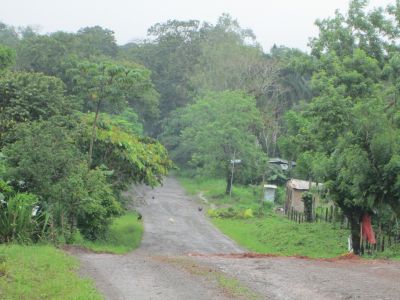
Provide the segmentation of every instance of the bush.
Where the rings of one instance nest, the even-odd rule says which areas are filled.
[[[25,193],[17,193],[2,204],[0,210],[0,242],[10,242],[14,241],[21,242],[27,242],[31,241],[40,225],[38,221],[41,218],[34,218],[32,211],[34,207],[38,202],[38,199],[36,195]]]
[[[276,204],[283,205],[285,201],[286,195],[286,187],[284,186],[279,186],[276,190],[275,196],[275,200],[274,198]]]
[[[207,212],[208,216],[215,218],[232,218],[243,219],[252,218],[254,217],[253,210],[252,208],[240,209],[241,208],[228,207],[230,208],[216,209],[209,209]]]

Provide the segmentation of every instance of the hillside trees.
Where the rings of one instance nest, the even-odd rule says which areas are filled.
[[[63,83],[60,79],[38,73],[16,72],[6,72],[0,78],[0,144],[4,142],[2,138],[5,133],[13,128],[18,123],[39,120],[45,120],[55,115],[64,114],[69,114],[74,110],[80,108],[79,102],[75,97],[66,97]]]
[[[142,115],[157,115],[158,95],[153,87],[149,70],[133,62],[122,62],[94,55],[116,56],[113,32],[96,28],[84,28],[77,35],[60,32],[45,36],[33,34],[17,35],[20,39],[16,45],[18,69],[26,70],[16,72],[4,71],[0,79],[0,120],[1,132],[0,141],[1,149],[0,176],[8,181],[14,189],[16,195],[27,192],[35,195],[40,214],[48,217],[50,226],[46,229],[52,238],[57,237],[71,242],[77,229],[87,238],[94,239],[101,237],[114,216],[121,213],[120,192],[132,183],[142,183],[154,186],[159,184],[172,166],[165,149],[159,142],[143,136]],[[13,52],[1,45],[1,61],[6,69],[12,62]],[[96,48],[90,55],[84,41]],[[107,112],[99,119],[100,111]],[[140,117],[132,108],[137,107]],[[14,198],[10,197],[5,198],[7,202]],[[91,163],[87,162],[89,155]]]
[[[378,19],[387,27],[397,26],[379,10],[365,13],[365,1],[352,1],[347,18],[338,13],[333,19],[320,21],[320,36],[312,42],[312,49],[317,61],[318,70],[314,73],[312,81],[313,92],[315,96],[309,104],[304,104],[300,110],[287,113],[288,133],[280,139],[280,148],[287,156],[298,160],[298,170],[305,178],[324,182],[330,198],[341,208],[350,221],[354,252],[358,254],[360,245],[359,227],[361,217],[366,213],[379,215],[389,208],[398,213],[399,200],[398,187],[400,177],[398,172],[399,138],[399,125],[397,121],[398,107],[393,100],[397,90],[393,75],[396,71],[396,54],[384,51],[395,46],[386,44],[386,31],[379,33],[371,25]]]
[[[15,52],[11,48],[6,46],[0,45],[0,72],[13,64],[15,59]]]
[[[136,61],[141,63],[152,71],[152,79],[158,92],[160,93],[160,115],[161,119],[165,118],[169,113],[177,108],[182,107],[192,102],[194,94],[192,86],[189,79],[193,72],[193,68],[196,63],[199,51],[198,45],[201,25],[199,21],[195,20],[184,21],[170,20],[164,23],[157,23],[148,29],[148,40],[137,44],[129,44],[121,48],[120,55],[123,59]],[[159,129],[154,124],[151,129],[155,132],[159,133]]]
[[[256,177],[262,174],[261,170],[265,164],[265,157],[257,141],[256,132],[261,126],[261,117],[256,107],[255,99],[239,91],[227,91],[210,93],[191,105],[179,111],[179,114],[174,116],[167,125],[166,132],[171,132],[178,137],[171,151],[171,156],[184,164],[197,168],[200,172],[208,176],[216,176],[226,178],[226,193],[230,192],[231,176],[230,169],[232,159],[241,159],[239,181],[243,183],[251,182]],[[162,140],[169,140],[171,136],[165,135]],[[182,155],[184,160],[179,160]],[[180,127],[176,127],[179,123]]]
[[[19,191],[28,191],[41,197],[40,206],[52,216],[52,226],[59,228],[61,233],[69,240],[77,227],[86,237],[94,239],[104,232],[112,217],[118,214],[121,209],[103,172],[99,169],[89,170],[73,136],[74,132],[69,128],[63,127],[59,119],[18,125],[11,135],[15,141],[5,146],[3,150],[7,160],[7,168],[4,177],[12,182]]]
[[[79,98],[84,99],[84,104],[85,110],[93,110],[95,114],[92,127],[88,157],[89,166],[91,165],[92,159],[94,141],[96,133],[97,124],[101,108],[104,107],[109,111],[115,113],[121,112],[127,106],[128,100],[140,97],[145,94],[150,92],[153,88],[151,81],[149,77],[149,72],[143,68],[137,68],[126,66],[112,62],[103,61],[99,63],[87,62],[80,63],[76,69],[69,69],[69,75],[75,84],[74,91]]]

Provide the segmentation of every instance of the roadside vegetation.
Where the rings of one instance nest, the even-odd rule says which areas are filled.
[[[101,295],[96,291],[92,280],[77,277],[78,265],[77,260],[64,252],[51,246],[43,245],[32,245],[28,246],[18,245],[0,245],[0,299],[94,299],[103,299]]]
[[[339,224],[335,226],[330,223],[297,223],[288,219],[283,215],[275,212],[274,208],[280,206],[272,203],[262,203],[260,200],[262,196],[261,187],[255,187],[233,186],[232,198],[225,194],[223,180],[203,179],[191,179],[178,177],[181,183],[190,195],[204,195],[206,211],[215,225],[225,234],[250,251],[259,253],[289,256],[306,256],[314,258],[331,258],[347,253],[347,239],[349,235],[349,230],[339,228]]]
[[[262,204],[260,184],[266,182],[279,185],[276,202],[282,206],[284,182],[292,177],[324,184],[324,194],[338,207],[349,222],[354,253],[361,254],[360,229],[362,217],[371,216],[372,224],[400,244],[400,54],[400,1],[385,8],[370,10],[366,0],[351,0],[347,13],[337,12],[333,17],[317,21],[318,35],[310,39],[309,53],[283,46],[262,49],[253,31],[243,27],[230,15],[222,14],[214,24],[197,20],[171,20],[150,26],[146,39],[121,46],[117,44],[113,31],[97,26],[83,28],[73,34],[60,31],[43,35],[28,27],[14,27],[0,22],[0,244],[79,244],[96,251],[125,252],[137,246],[142,229],[131,214],[127,214],[120,194],[132,184],[158,185],[174,166],[191,171],[187,178],[209,178],[204,180],[181,179],[188,191],[209,200],[207,212],[222,230],[255,251],[275,251],[287,255],[333,256],[342,251],[344,233],[325,224],[301,224],[294,227],[282,217],[271,211],[271,204]],[[277,157],[296,162],[296,167],[285,176],[268,166],[269,159]],[[391,246],[382,256],[398,256],[398,246]],[[288,232],[274,236],[275,246],[266,243],[274,232]],[[332,247],[310,245],[319,238]],[[254,235],[254,242],[245,240]],[[287,250],[281,248],[287,242]]]
[[[288,256],[305,256],[313,258],[332,258],[348,253],[348,238],[350,230],[340,227],[340,223],[330,223],[326,222],[310,223],[305,222],[300,224],[289,219],[281,213],[274,211],[282,205],[282,198],[274,203],[262,203],[260,200],[262,196],[261,187],[253,186],[233,186],[232,198],[225,194],[225,183],[223,179],[200,178],[190,179],[187,172],[182,172],[184,177],[177,175],[180,182],[184,187],[188,194],[198,197],[211,221],[225,234],[250,251],[258,253]],[[381,258],[400,259],[400,252],[398,246],[387,247],[385,251],[374,254],[373,258]]]
[[[114,219],[108,230],[102,238],[92,241],[85,239],[81,236],[75,237],[74,241],[74,245],[80,246],[95,252],[102,252],[118,254],[123,254],[134,250],[139,246],[142,238],[143,230],[143,224],[138,218],[137,214],[133,212],[129,212],[119,217]]]

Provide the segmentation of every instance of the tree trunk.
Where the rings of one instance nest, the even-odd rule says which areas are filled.
[[[89,149],[88,164],[89,168],[90,168],[92,163],[93,147],[95,137],[96,133],[97,124],[99,113],[101,101],[99,99],[99,101],[97,104],[94,121],[93,122],[92,132],[91,137]]]
[[[360,227],[360,216],[359,216],[356,214],[351,214],[349,217],[350,226],[351,232],[351,236],[353,249],[353,253],[359,255],[360,253]]]
[[[227,174],[226,177],[226,195],[229,195],[230,194],[231,186],[231,172],[228,167],[228,170],[226,174]]]

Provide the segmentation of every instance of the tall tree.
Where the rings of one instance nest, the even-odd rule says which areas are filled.
[[[98,120],[101,108],[113,113],[122,111],[127,105],[129,98],[133,99],[138,98],[142,95],[147,93],[154,88],[150,79],[148,70],[144,68],[134,67],[109,61],[103,61],[98,63],[88,62],[81,63],[74,69],[69,70],[69,75],[75,86],[75,91],[76,95],[85,100],[85,109],[95,111],[95,116],[93,122],[88,157],[89,166],[92,162],[93,148]]]
[[[169,126],[179,125],[181,127],[175,146],[171,151],[171,156],[178,159],[182,155],[190,159],[189,164],[205,174],[226,178],[227,185],[226,190],[229,194],[231,182],[231,160],[241,159],[240,170],[237,178],[244,183],[250,182],[260,174],[266,158],[257,142],[256,132],[261,125],[261,118],[254,98],[242,92],[226,91],[227,92],[212,93],[183,109],[180,113],[178,122],[171,122]],[[165,131],[175,134],[176,129],[170,128]],[[163,139],[170,139],[166,134]]]
[[[60,79],[38,73],[16,72],[7,72],[0,77],[0,141],[6,132],[13,128],[17,123],[38,120],[44,120],[56,115],[70,113],[72,110],[81,108],[75,98],[65,96],[64,84]]]

